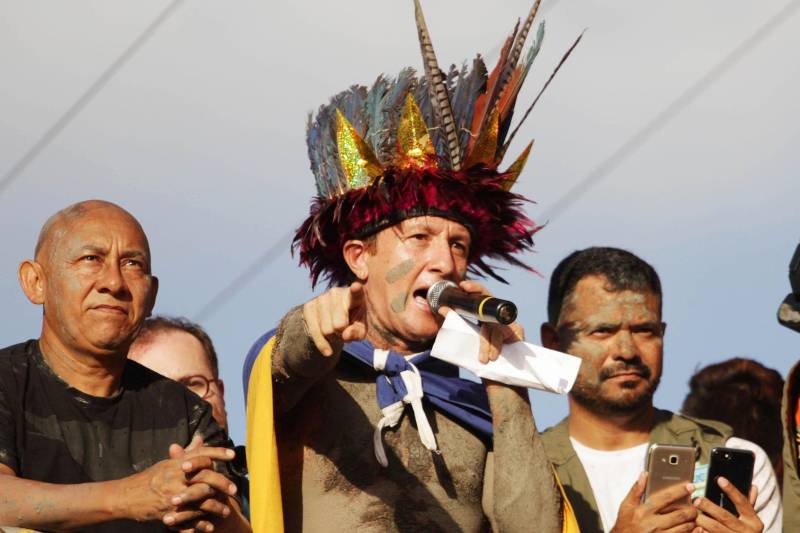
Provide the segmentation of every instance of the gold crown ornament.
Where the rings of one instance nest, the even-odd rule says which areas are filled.
[[[578,37],[512,131],[511,126],[517,96],[539,52],[544,35],[544,23],[539,23],[535,37],[526,52],[525,45],[541,1],[536,0],[524,22],[518,21],[502,47],[498,62],[490,74],[480,56],[458,68],[453,64],[446,73],[440,69],[419,1],[414,0],[416,22],[425,74],[418,77],[414,69],[406,67],[394,79],[381,75],[370,88],[356,85],[334,97],[309,118],[307,129],[308,152],[319,195],[313,200],[310,215],[296,233],[292,249],[299,249],[301,263],[309,267],[314,284],[321,275],[337,286],[348,283],[352,277],[340,253],[345,240],[364,237],[412,216],[436,215],[462,222],[471,232],[470,268],[473,273],[502,279],[483,261],[484,257],[497,258],[528,269],[513,254],[532,248],[532,234],[539,229],[524,213],[521,206],[525,198],[510,192],[529,158],[532,141],[506,170],[498,170],[512,140],[548,85],[582,37]]]

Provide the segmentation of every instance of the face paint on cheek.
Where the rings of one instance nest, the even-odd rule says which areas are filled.
[[[393,267],[386,273],[385,278],[388,283],[391,284],[395,283],[411,271],[415,264],[415,261],[412,259],[408,259],[398,264]]]
[[[576,340],[570,348],[575,348],[567,353],[577,354],[583,361],[580,368],[579,377],[583,383],[598,383],[600,371],[605,359],[605,347],[600,343]]]
[[[580,385],[583,388],[591,387],[592,388],[597,387],[599,382],[599,374],[597,369],[590,365],[582,364],[580,368],[576,383]]]
[[[391,309],[396,313],[401,313],[405,309],[407,301],[407,293],[402,293],[393,298],[390,303]]]

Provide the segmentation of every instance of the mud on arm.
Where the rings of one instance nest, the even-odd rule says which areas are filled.
[[[484,508],[495,532],[531,531],[534,523],[536,531],[559,533],[562,529],[562,498],[542,442],[536,429],[526,389],[486,381],[486,387],[493,418],[494,444],[485,473]]]
[[[276,333],[276,342],[272,362],[273,390],[275,415],[279,416],[289,411],[299,402],[310,387],[335,367],[339,360],[343,343],[338,339],[332,339],[333,355],[328,357],[322,355],[315,345],[307,329],[303,315],[303,306],[298,306],[289,311],[282,320]]]

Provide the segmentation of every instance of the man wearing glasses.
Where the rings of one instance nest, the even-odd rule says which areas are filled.
[[[218,358],[210,337],[200,326],[185,319],[160,316],[147,319],[129,352],[129,358],[187,387],[211,405],[213,417],[223,429],[228,430],[223,381],[219,379]]]
[[[211,405],[213,418],[228,433],[227,416],[224,397],[224,382],[219,378],[218,359],[214,346],[208,334],[198,325],[184,318],[174,318],[161,316],[146,319],[140,332],[129,351],[129,358],[168,378],[181,383]],[[230,438],[228,445],[236,450],[236,457],[230,464],[239,493],[241,497],[245,516],[249,516],[249,493],[244,446],[234,446]]]

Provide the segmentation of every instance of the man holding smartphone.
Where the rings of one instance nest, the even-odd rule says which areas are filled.
[[[652,399],[662,373],[664,324],[661,314],[662,297],[659,276],[649,264],[629,252],[613,248],[590,248],[572,253],[556,267],[551,280],[548,302],[548,322],[541,327],[543,345],[583,358],[582,367],[569,397],[570,414],[565,420],[542,434],[546,449],[573,506],[582,532],[691,531],[698,526],[710,531],[756,531],[779,532],[781,528],[781,500],[775,476],[765,452],[754,443],[733,437],[730,428],[722,423],[690,418],[654,408]],[[756,458],[751,501],[723,480],[721,487],[737,506],[739,517],[694,494],[692,504],[675,505],[697,489],[694,483],[680,483],[656,493],[642,502],[648,476],[642,470],[650,443],[695,446],[698,450],[694,480],[698,486],[705,481],[711,448],[724,446],[752,450]]]

